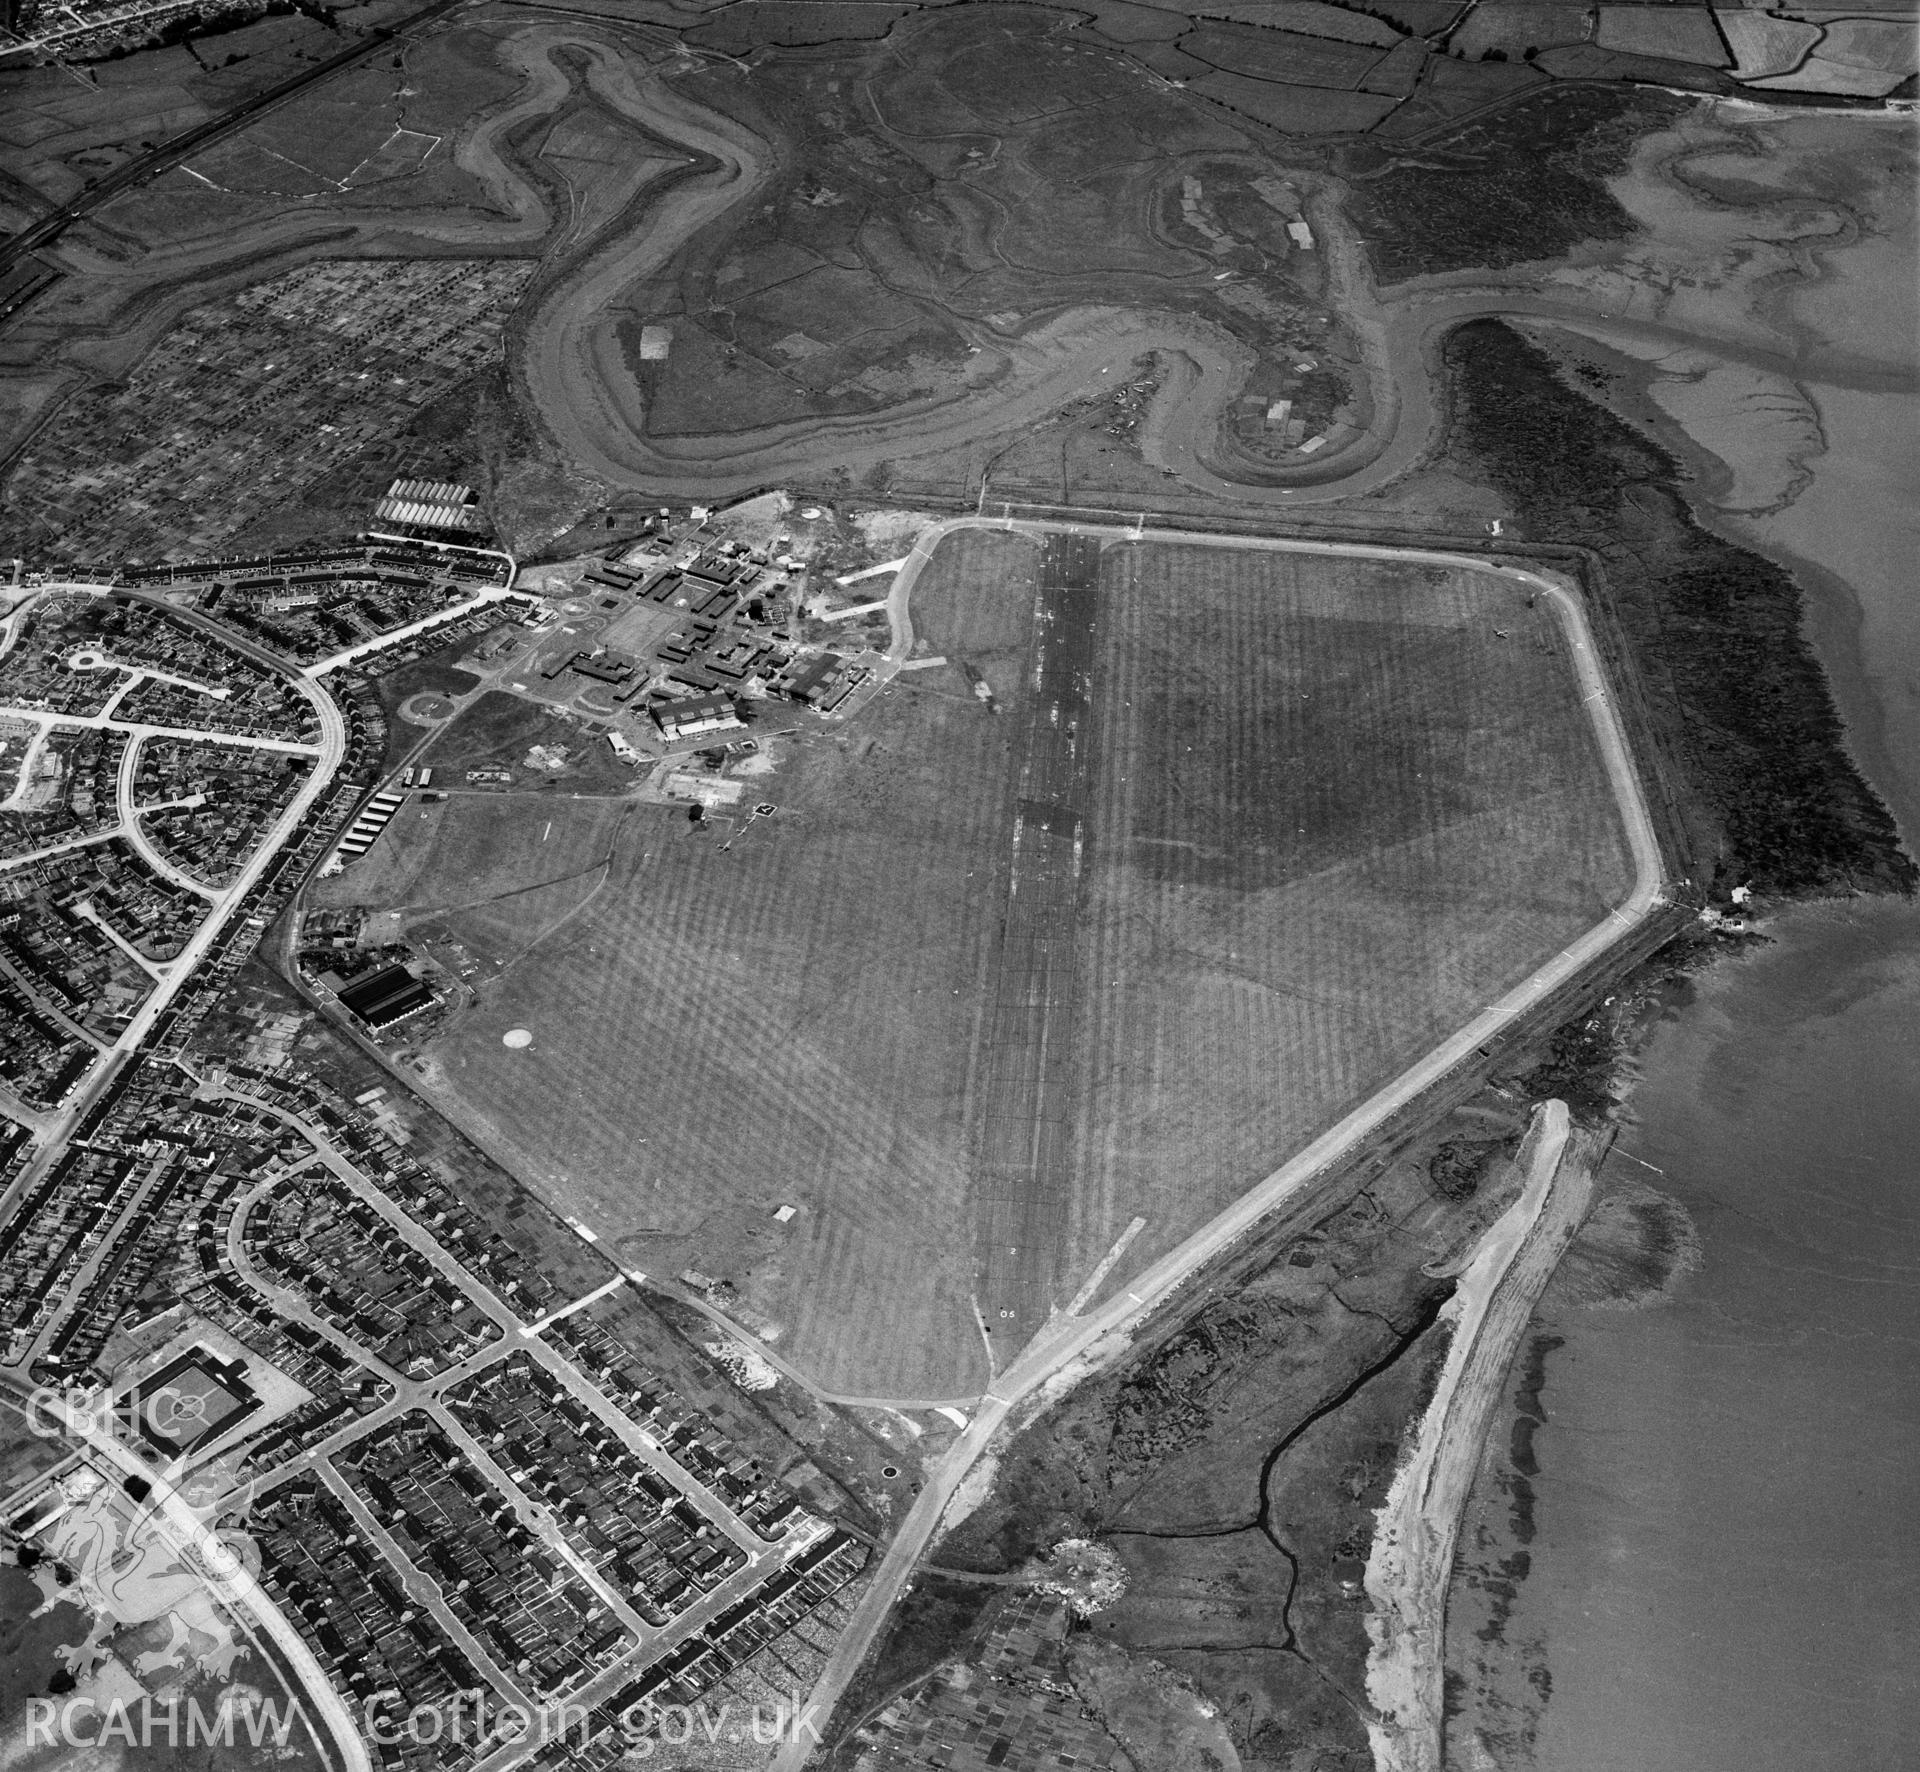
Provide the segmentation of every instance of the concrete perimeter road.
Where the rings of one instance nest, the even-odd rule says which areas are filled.
[[[1602,672],[1582,601],[1570,588],[1546,576],[1449,552],[1155,530],[1150,540],[1467,567],[1518,581],[1551,602],[1568,636],[1582,699],[1590,712],[1634,857],[1635,882],[1626,900],[1582,936],[1134,1280],[1126,1291],[1088,1316],[1058,1316],[995,1378],[968,1426],[934,1468],[885,1555],[811,1694],[816,1716],[830,1716],[874,1643],[959,1488],[1020,1404],[1042,1404],[1126,1352],[1131,1332],[1196,1273],[1269,1215],[1294,1201],[1391,1118],[1636,927],[1660,904],[1663,875],[1659,848],[1622,723]],[[974,516],[939,523],[916,542],[888,600],[897,613],[889,666],[910,646],[911,624],[905,621],[913,583],[944,536],[971,527],[1036,535],[1061,532],[1141,540],[1135,529]],[[790,1740],[773,1762],[778,1772],[799,1772],[809,1758],[808,1743]]]

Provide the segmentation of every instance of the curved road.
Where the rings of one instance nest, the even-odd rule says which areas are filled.
[[[0,1219],[23,1196],[46,1164],[56,1159],[71,1134],[130,1055],[134,1053],[228,927],[249,893],[308,811],[326,789],[346,752],[345,720],[333,700],[305,678],[238,637],[213,628],[229,644],[264,663],[309,701],[319,724],[319,742],[311,745],[187,731],[180,735],[213,743],[263,744],[315,757],[314,766],[231,884],[210,893],[202,886],[194,889],[212,900],[203,920],[178,955],[156,974],[152,991],[71,1098],[47,1121],[39,1150],[0,1196]],[[98,595],[107,587],[90,583],[52,583],[35,589],[34,597],[72,591]],[[63,727],[109,724],[107,713],[89,718],[47,717]],[[129,754],[145,736],[167,729],[130,725]],[[181,617],[162,600],[134,596],[132,600],[156,603]],[[190,625],[204,625],[200,618],[184,617]],[[129,830],[138,820],[126,819]]]
[[[1017,1406],[1054,1392],[1126,1350],[1126,1337],[1194,1275],[1266,1216],[1291,1203],[1394,1115],[1631,931],[1663,902],[1660,851],[1621,720],[1600,666],[1582,603],[1565,585],[1539,574],[1443,552],[1154,531],[1153,541],[1268,548],[1336,556],[1420,561],[1478,570],[1521,581],[1555,608],[1568,635],[1583,701],[1591,713],[1634,858],[1635,882],[1626,900],[1564,950],[1138,1277],[1119,1296],[1086,1316],[1057,1316],[993,1382],[968,1426],[934,1468],[888,1549],[811,1695],[819,1716],[829,1715],[866,1655],[955,1495]],[[939,524],[920,539],[897,579],[894,594],[903,617],[913,583],[942,536],[969,527],[1009,528],[1024,533],[1100,533],[1123,539],[1130,531],[1051,522],[1004,523],[975,516]],[[777,1772],[798,1772],[808,1756],[805,1743],[789,1742],[775,1761]]]
[[[127,1480],[138,1479],[149,1491],[144,1505],[170,1547],[222,1603],[268,1637],[285,1660],[297,1686],[296,1697],[309,1697],[338,1749],[340,1772],[373,1772],[372,1761],[344,1701],[303,1637],[240,1561],[179,1495],[169,1472],[145,1463],[101,1425],[84,1402],[66,1409],[68,1431]],[[322,1731],[310,1718],[316,1740]]]

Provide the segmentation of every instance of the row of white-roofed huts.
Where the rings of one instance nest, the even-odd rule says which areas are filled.
[[[384,790],[372,796],[355,819],[323,872],[330,874],[339,871],[369,849],[403,804],[406,796],[401,792]]]

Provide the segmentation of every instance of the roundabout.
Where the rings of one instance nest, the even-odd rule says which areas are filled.
[[[410,724],[425,726],[440,725],[451,719],[457,710],[454,702],[445,696],[431,692],[423,692],[408,699],[399,710],[399,717]]]

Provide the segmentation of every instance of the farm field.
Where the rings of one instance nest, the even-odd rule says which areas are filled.
[[[1200,545],[1116,543],[966,530],[944,540],[913,592],[914,630],[948,665],[910,673],[838,733],[779,742],[763,791],[779,810],[747,827],[637,802],[548,822],[566,801],[470,800],[419,833],[411,862],[387,859],[388,898],[486,958],[478,1005],[426,1049],[429,1090],[498,1157],[645,1273],[702,1275],[824,1389],[851,1397],[960,1398],[986,1382],[985,1326],[1003,1364],[1052,1309],[1066,1306],[1135,1216],[1146,1220],[1104,1286],[1120,1285],[1599,919],[1630,885],[1626,845],[1556,621],[1511,585],[1471,570]]]
[[[1353,89],[1380,57],[1381,48],[1325,37],[1255,27],[1211,26],[1182,39],[1180,47],[1187,54],[1222,70],[1255,78],[1306,86]],[[1382,26],[1387,48],[1397,40],[1396,34]]]
[[[1716,14],[1720,27],[1737,60],[1736,74],[1744,80],[1785,73],[1799,65],[1821,36],[1821,27],[1798,20],[1779,18],[1755,12],[1726,10]]]
[[[1656,9],[1635,6],[1600,8],[1595,41],[1603,48],[1719,68],[1730,64],[1726,46],[1711,14],[1703,8],[1671,7]]]
[[[1889,94],[1913,75],[1916,65],[1916,47],[1911,27],[1898,21],[1841,18],[1827,25],[1820,40],[1797,70],[1754,81],[1753,85],[1773,89],[1880,97]]]
[[[1188,85],[1233,110],[1283,130],[1298,134],[1351,133],[1365,130],[1392,112],[1396,103],[1388,96],[1283,83],[1210,70]]]
[[[1522,57],[1529,48],[1537,50],[1587,41],[1593,29],[1593,17],[1586,10],[1544,0],[1489,0],[1474,8],[1447,41],[1470,61],[1478,61],[1496,48],[1507,58]]]

